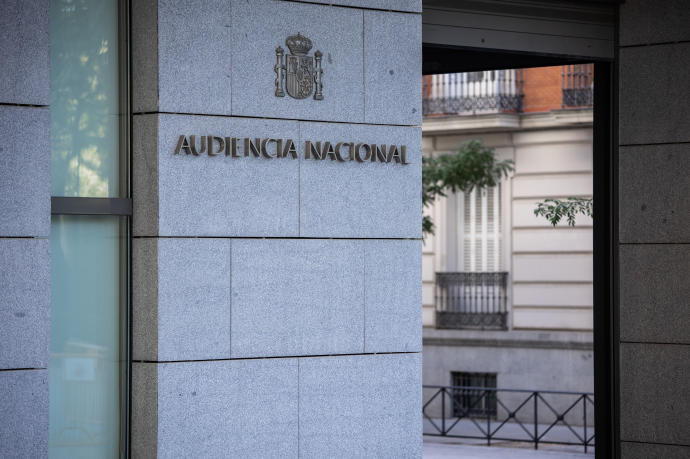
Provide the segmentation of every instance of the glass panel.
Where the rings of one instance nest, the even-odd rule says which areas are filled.
[[[118,86],[118,0],[51,0],[50,12],[51,136],[51,192],[52,196],[118,197],[118,115],[119,111]]]
[[[120,217],[98,216],[53,216],[51,228],[51,250],[52,256],[51,277],[52,287],[51,310],[51,355],[49,368],[50,408],[50,458],[118,458],[120,411],[120,257]]]

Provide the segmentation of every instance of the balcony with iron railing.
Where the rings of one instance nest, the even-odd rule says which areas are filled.
[[[491,114],[514,114],[526,112],[545,111],[580,108],[591,108],[593,103],[593,64],[578,64],[557,67],[530,69],[514,69],[427,75],[423,77],[423,117],[469,116]],[[538,108],[529,102],[539,100]]]
[[[522,70],[501,70],[430,75],[423,77],[423,116],[444,115],[473,115],[485,113],[516,113],[521,111],[522,93]]]
[[[507,330],[507,272],[437,272],[436,277],[436,328],[447,329],[472,329]]]
[[[593,74],[594,64],[578,64],[576,65],[570,65],[562,66],[562,74],[561,78],[562,84],[562,108],[592,107],[593,103]]]

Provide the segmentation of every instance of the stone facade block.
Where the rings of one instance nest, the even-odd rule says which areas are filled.
[[[374,9],[400,11],[422,13],[422,0],[312,0],[312,3],[322,3],[332,5],[338,5]]]
[[[690,179],[686,172],[690,167],[690,144],[672,145],[659,145],[620,147],[619,164],[619,236],[621,242],[690,242],[690,236],[687,229],[690,224],[690,201],[686,198],[690,192]]]
[[[338,356],[299,359],[299,414],[300,418],[299,449],[301,457],[316,458],[388,457],[395,458],[418,458],[422,456],[421,445],[421,354],[382,354],[378,355]]]
[[[670,45],[621,48],[619,56],[620,66],[619,90],[621,95],[619,99],[619,141],[621,145],[636,144],[683,142],[690,141],[690,107],[686,102],[690,97],[690,88],[684,75],[690,67],[690,43],[679,43]]]
[[[422,83],[422,62],[421,15],[375,11],[364,11],[364,31],[365,107],[365,122],[380,124],[399,124],[422,125]]]
[[[307,237],[390,238],[421,238],[421,129],[413,127],[332,124],[324,123],[300,122],[301,145],[307,140],[339,142],[364,142],[368,144],[406,146],[406,159],[409,164],[353,161],[341,162],[328,159],[320,160],[308,159],[302,160],[300,174],[300,236]],[[364,149],[360,157],[366,157]]]
[[[50,9],[49,0],[4,0],[1,7],[0,22],[0,61],[5,70],[0,81],[0,103],[8,103],[34,105],[50,105],[49,46],[49,25]],[[30,137],[17,136],[24,141]],[[0,126],[6,126],[5,122],[0,122]]]
[[[620,6],[620,31],[619,40],[621,46],[661,43],[665,43],[690,40],[690,31],[686,26],[690,21],[690,10],[685,0],[667,0],[663,2],[656,2],[652,0],[628,0]]]
[[[364,297],[363,246],[353,241],[329,240],[232,240],[232,332],[231,351],[233,357],[259,357],[358,353],[363,351],[364,321]]]
[[[143,167],[139,174],[134,176],[134,236],[297,236],[299,229],[299,160],[291,157],[269,159],[262,157],[244,156],[243,137],[262,138],[292,139],[297,143],[298,125],[295,121],[160,114],[156,129],[147,118],[134,117],[134,170]],[[237,159],[220,152],[218,156],[174,154],[180,135],[195,136],[196,148],[201,149],[200,136],[214,135],[240,138]],[[145,196],[145,201],[155,201],[156,204],[138,201],[136,196]],[[214,141],[215,151],[221,146]],[[157,131],[157,147],[154,139]]]
[[[0,423],[0,457],[7,458],[25,458],[30,459],[48,456],[49,416],[48,370],[18,370],[0,372],[0,411],[3,419]]]
[[[690,446],[677,446],[653,444],[647,443],[621,442],[621,459],[648,459],[653,458],[676,459],[687,459],[690,455]]]
[[[420,313],[421,295],[421,241],[401,240],[377,241],[365,241],[365,352],[422,352],[422,317]]]
[[[149,402],[134,408],[132,439],[133,457],[155,457],[154,451],[159,458],[198,457],[273,457],[297,457],[298,437],[298,371],[296,359],[260,359],[210,362],[150,363],[135,364],[133,375],[133,388],[148,392]],[[156,426],[154,431],[143,432],[137,430]],[[145,366],[156,366],[157,370],[146,369]],[[132,393],[135,400],[138,394]]]
[[[690,444],[690,432],[687,427],[690,423],[690,387],[687,383],[690,378],[690,346],[683,345],[620,343],[620,437],[622,441],[629,441],[686,445]]]
[[[674,343],[690,344],[690,314],[688,314],[688,298],[690,298],[690,286],[687,281],[690,276],[690,249],[687,245],[661,244],[636,244],[620,246],[620,337],[622,341]]]
[[[0,236],[32,236],[47,237],[50,233],[50,122],[48,108],[0,106]]]
[[[49,360],[50,292],[51,285],[50,274],[50,242],[46,239],[20,238],[22,239],[0,239],[0,258],[2,265],[0,272],[0,369],[23,368],[46,368]]]
[[[134,311],[134,359],[164,361],[221,359],[230,357],[230,240],[205,238],[186,239],[174,238],[152,239],[134,239],[133,247]]]
[[[233,115],[333,121],[363,121],[363,102],[364,98],[363,71],[362,11],[356,9],[270,0],[254,0],[250,2],[235,0],[232,6],[232,32],[233,36],[232,61]],[[322,65],[323,73],[323,100],[313,100],[313,95],[303,99],[295,99],[286,93],[284,97],[275,97],[275,79],[276,47],[282,47],[286,55],[291,54],[285,42],[288,36],[296,35],[299,31],[312,41],[312,47],[308,54],[312,57],[317,50],[323,53]]]
[[[133,27],[132,44],[133,66],[133,99],[135,112],[149,112],[154,111],[184,113],[229,115],[231,111],[231,57],[230,0],[193,0],[183,2],[164,0],[133,3]]]

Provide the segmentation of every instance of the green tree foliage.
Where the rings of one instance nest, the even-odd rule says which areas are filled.
[[[513,160],[497,160],[493,149],[484,147],[479,140],[472,140],[459,148],[455,153],[433,157],[423,157],[422,174],[422,191],[423,207],[429,207],[436,198],[446,196],[446,192],[470,192],[475,188],[495,187],[503,177],[507,177],[513,170]],[[424,216],[422,224],[423,235],[434,234],[434,224],[430,216]]]
[[[570,197],[565,200],[547,199],[542,202],[537,203],[537,207],[534,211],[535,216],[542,216],[548,220],[554,227],[565,217],[569,225],[574,227],[575,223],[575,219],[578,214],[582,214],[593,218],[593,200],[590,198],[580,198]]]

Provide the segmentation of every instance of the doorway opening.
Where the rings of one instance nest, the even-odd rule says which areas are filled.
[[[611,285],[612,196],[610,175],[613,162],[611,115],[611,62],[582,58],[431,45],[424,45],[423,144],[425,156],[452,154],[472,140],[478,140],[499,158],[513,161],[513,173],[495,187],[448,195],[429,210],[437,226],[433,237],[425,239],[423,258],[424,338],[423,412],[425,439],[479,444],[557,449],[574,448],[590,457],[609,457],[612,440],[613,375]],[[597,220],[581,215],[572,227],[564,220],[553,229],[547,219],[533,215],[539,201],[571,198],[596,200]],[[458,384],[462,375],[495,375],[490,384]]]

